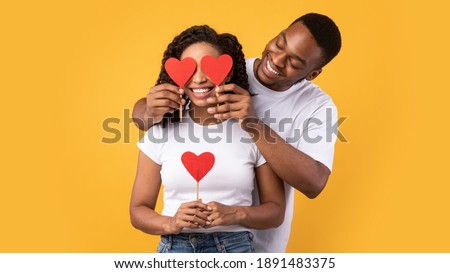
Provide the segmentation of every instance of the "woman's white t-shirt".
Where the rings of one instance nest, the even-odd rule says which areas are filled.
[[[181,123],[170,123],[164,128],[160,125],[153,126],[137,144],[141,151],[157,164],[161,165],[161,178],[164,189],[163,193],[164,203],[162,215],[173,216],[182,203],[195,200],[197,183],[199,183],[199,196],[204,204],[212,201],[216,201],[226,205],[245,206],[252,206],[252,192],[255,186],[255,168],[265,163],[265,160],[248,134],[240,126],[237,120],[231,119],[216,125],[204,126],[198,124],[193,121],[186,110]],[[242,226],[236,225],[232,226],[222,226],[205,229],[183,229],[183,232],[233,232],[250,230]]]

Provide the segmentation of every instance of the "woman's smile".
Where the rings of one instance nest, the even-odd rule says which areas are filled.
[[[197,87],[195,88],[189,88],[189,89],[191,92],[192,96],[193,96],[198,99],[203,99],[209,97],[211,94],[212,89],[213,91],[213,87]]]

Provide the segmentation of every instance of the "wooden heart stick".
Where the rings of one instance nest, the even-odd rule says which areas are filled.
[[[164,66],[168,74],[176,84],[180,87],[179,91],[183,90],[184,85],[185,85],[195,72],[197,65],[195,60],[191,57],[187,57],[180,61],[175,58],[170,58],[166,60]],[[180,110],[179,116],[181,122],[182,119],[182,111],[183,109],[181,101],[183,96],[180,94],[180,105],[179,112]]]
[[[199,184],[197,181],[196,194],[196,200],[199,200]]]
[[[215,163],[215,155],[210,152],[205,152],[197,156],[197,155],[192,152],[188,151],[183,153],[181,157],[181,161],[184,166],[189,173],[194,179],[197,184],[196,187],[196,199],[199,200],[199,185],[201,181],[209,172],[213,167]]]
[[[209,55],[203,57],[201,61],[201,67],[204,72],[214,83],[216,85],[216,98],[220,97],[219,96],[217,89],[219,89],[219,85],[223,82],[230,72],[232,68],[233,64],[233,60],[231,56],[227,54],[223,54],[217,58]],[[220,107],[219,103],[217,103],[217,107]],[[221,119],[216,120],[219,122]]]
[[[182,98],[183,98],[181,94],[180,95],[180,99],[179,114],[180,123],[182,120],[182,115],[183,117],[182,110],[183,110],[182,103]],[[181,89],[178,91],[182,92],[183,88],[179,88]]]
[[[219,94],[218,89],[219,91],[219,86],[218,85],[214,88],[216,89],[216,93],[215,93],[217,100],[219,98]],[[217,109],[218,109],[220,105],[218,102],[217,105]],[[218,124],[220,122],[222,121],[219,119],[217,119]]]

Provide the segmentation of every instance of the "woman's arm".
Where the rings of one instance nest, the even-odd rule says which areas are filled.
[[[208,219],[213,222],[208,227],[224,225],[231,225],[236,224],[244,226],[248,228],[261,229],[265,229],[278,227],[284,221],[285,207],[285,200],[284,183],[275,174],[267,163],[255,168],[260,201],[260,205],[252,206],[227,206],[214,201],[207,204],[212,208],[212,212]]]
[[[140,151],[139,155],[137,172],[132,192],[130,207],[130,216],[132,225],[136,228],[146,233],[157,235],[168,234],[179,234],[184,227],[197,228],[206,224],[206,214],[202,211],[207,209],[207,205],[203,204],[200,200],[184,203],[180,207],[177,212],[173,217],[163,216],[154,211],[161,185],[161,180],[160,173],[161,167]]]

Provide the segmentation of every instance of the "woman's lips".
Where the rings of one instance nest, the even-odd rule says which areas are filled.
[[[200,99],[208,97],[210,95],[211,91],[214,88],[210,87],[204,87],[202,88],[190,88],[194,97]]]

